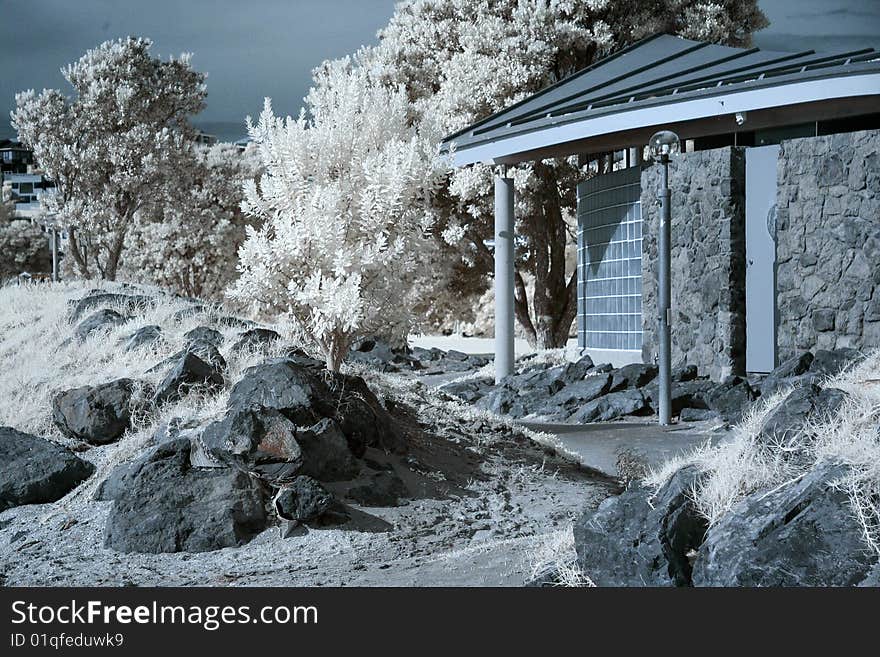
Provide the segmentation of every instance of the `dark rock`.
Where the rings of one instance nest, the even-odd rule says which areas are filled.
[[[204,325],[193,328],[184,334],[184,338],[190,343],[197,342],[203,342],[211,344],[218,349],[221,346],[224,340],[222,333],[215,329]]]
[[[803,387],[793,390],[767,417],[758,436],[759,441],[768,444],[788,446],[797,438],[811,420],[820,420],[834,414],[846,400],[846,393],[837,389],[822,389],[812,383]]]
[[[710,380],[696,380],[698,381],[672,382],[671,391],[671,410],[673,415],[679,415],[684,408],[697,409],[708,409],[707,399],[711,391],[716,387]],[[654,412],[659,412],[659,383],[655,381],[643,390],[647,402]]]
[[[680,421],[685,422],[693,422],[713,420],[719,418],[718,414],[714,411],[707,409],[703,409],[686,407],[681,409],[679,416]]]
[[[835,324],[836,312],[831,309],[815,309],[812,314],[812,321],[813,329],[818,332],[834,331]]]
[[[268,346],[282,337],[274,330],[263,328],[254,328],[241,333],[232,348],[233,353],[246,349],[254,349]]]
[[[59,500],[89,477],[95,469],[92,464],[78,457],[67,448],[33,435],[18,431],[11,427],[0,427],[0,512],[19,505],[48,503]]]
[[[159,385],[153,399],[155,405],[177,401],[187,394],[193,387],[200,387],[210,390],[222,387],[224,381],[222,373],[216,365],[206,362],[192,352],[185,352],[178,359]]]
[[[706,521],[694,506],[691,492],[702,476],[694,465],[680,470],[655,493],[637,482],[619,496],[608,498],[595,510],[586,512],[574,525],[574,535],[579,567],[599,586],[686,586],[691,584],[691,567],[688,553],[700,546],[706,531]]]
[[[648,364],[635,363],[626,365],[613,372],[611,387],[611,392],[615,392],[629,388],[639,388],[644,386],[651,382],[657,375],[658,369],[656,365]]]
[[[362,378],[339,373],[327,372],[327,383],[330,393],[330,412],[324,415],[334,419],[346,437],[352,452],[358,457],[362,456],[366,447],[376,447],[387,452],[404,453],[407,448],[405,440],[396,428],[394,421]]]
[[[435,347],[428,349],[416,346],[411,349],[411,354],[421,362],[432,362],[440,360],[444,358],[445,354],[442,350]]]
[[[480,398],[475,402],[475,407],[499,415],[504,415],[508,413],[513,405],[516,401],[518,396],[516,392],[506,387],[496,387]]]
[[[612,420],[624,416],[638,413],[646,409],[645,399],[641,391],[636,389],[629,389],[618,392],[610,393],[585,404],[570,418],[573,423],[587,423]]]
[[[356,343],[348,355],[348,360],[363,363],[372,368],[387,372],[397,372],[403,369],[414,370],[423,368],[421,362],[415,357],[410,355],[407,348],[399,349],[392,348],[385,340],[374,338],[360,340]]]
[[[848,348],[843,348],[834,350],[817,350],[809,369],[810,373],[832,376],[837,374],[851,366],[859,363],[864,359],[864,355],[856,349]]]
[[[208,308],[200,304],[194,304],[185,307],[175,312],[172,317],[175,322],[181,322],[186,319],[200,314],[204,314],[208,312]]]
[[[133,463],[121,463],[113,468],[104,480],[100,483],[96,489],[92,499],[95,501],[112,501],[121,495],[125,488],[127,478],[132,471]]]
[[[554,415],[559,414],[561,409],[570,414],[580,406],[604,395],[609,391],[611,384],[611,376],[607,374],[590,375],[580,381],[570,384],[552,396],[548,401],[538,412],[543,415]]]
[[[74,328],[74,337],[80,341],[83,341],[96,333],[108,331],[129,321],[129,318],[124,317],[114,310],[107,309],[103,309],[89,316]]]
[[[353,479],[358,473],[360,468],[348,445],[348,441],[334,420],[327,418],[304,430],[299,430],[295,436],[302,452],[302,465],[300,472],[320,481],[341,481]]]
[[[705,397],[706,403],[710,409],[714,411],[726,422],[733,424],[738,423],[742,418],[744,412],[757,397],[747,380],[735,376],[726,378],[723,382],[711,389]]]
[[[614,371],[614,367],[609,363],[603,363],[595,366],[593,372],[594,374],[605,373],[609,373]]]
[[[698,378],[698,368],[694,365],[686,365],[673,369],[671,376],[672,382],[687,382],[692,381]]]
[[[439,389],[464,401],[470,403],[474,403],[490,391],[493,386],[493,380],[486,378],[481,378],[477,379],[470,379],[463,381],[456,381],[445,384],[439,387]]]
[[[99,307],[113,306],[121,309],[127,313],[135,313],[146,309],[155,302],[152,298],[141,295],[130,295],[114,293],[107,293],[97,290],[81,299],[69,302],[71,320],[76,321],[82,317],[85,313]]]
[[[134,383],[129,379],[120,379],[102,385],[81,387],[62,392],[53,398],[53,422],[67,436],[96,445],[109,443],[119,438],[130,427],[131,414],[130,405]]]
[[[255,323],[249,320],[246,320],[232,316],[218,315],[214,318],[218,325],[225,327],[233,328],[245,331],[256,327]]]
[[[445,355],[445,359],[453,361],[467,361],[470,355],[456,350],[448,350]]]
[[[577,361],[567,363],[563,366],[561,376],[568,385],[583,380],[594,367],[594,363],[589,355],[585,355]]]
[[[334,501],[332,495],[317,481],[310,476],[299,476],[279,490],[274,500],[275,509],[278,516],[283,519],[303,523],[318,519],[332,507]]]
[[[709,530],[694,564],[693,582],[699,586],[850,586],[862,582],[877,561],[877,555],[866,548],[860,525],[852,513],[848,493],[832,485],[848,474],[846,466],[825,463],[817,467],[804,477],[769,493],[762,491],[752,494],[736,506]]]
[[[389,471],[382,471],[372,475],[368,483],[353,487],[347,491],[348,497],[362,506],[375,507],[383,507],[398,506],[401,498],[408,496],[409,492],[404,483],[396,473]]]
[[[765,397],[770,396],[780,389],[791,384],[790,379],[807,373],[814,359],[813,353],[807,351],[796,354],[776,367],[763,381],[761,387],[761,394]]]
[[[274,409],[247,408],[235,407],[230,409],[223,420],[209,424],[201,434],[201,440],[207,452],[223,462],[253,474],[275,485],[292,480],[303,464],[302,452],[296,438],[296,426],[280,412]]]
[[[123,552],[162,553],[183,551],[198,552],[241,546],[267,526],[264,491],[258,480],[235,468],[199,469],[190,466],[190,443],[188,439],[180,438],[162,444],[135,465],[125,478],[126,486],[116,498],[106,523],[105,547]]]
[[[161,337],[161,328],[157,325],[148,325],[139,329],[125,338],[125,343],[123,350],[127,352],[155,344]]]

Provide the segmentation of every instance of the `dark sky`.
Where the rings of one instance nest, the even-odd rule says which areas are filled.
[[[5,118],[13,106],[15,92],[27,88],[57,87],[69,91],[58,69],[79,57],[84,51],[107,39],[131,35],[149,36],[154,42],[153,52],[164,57],[186,51],[193,52],[193,67],[208,72],[208,106],[200,118],[208,130],[230,139],[244,134],[244,115],[259,113],[264,95],[272,97],[276,112],[296,114],[310,85],[310,71],[324,59],[338,57],[356,50],[361,45],[375,42],[375,32],[387,22],[393,11],[393,0],[0,0],[0,117]],[[755,36],[756,46],[780,50],[812,49],[824,50],[870,46],[880,48],[880,0],[760,0],[760,4],[772,25]],[[0,119],[0,134],[6,131],[6,122]]]

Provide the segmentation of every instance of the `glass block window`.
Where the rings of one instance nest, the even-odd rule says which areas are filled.
[[[632,167],[593,177],[578,186],[578,338],[580,347],[603,349],[640,350],[642,345],[642,316],[641,299],[642,277],[642,225],[640,201],[640,167]]]

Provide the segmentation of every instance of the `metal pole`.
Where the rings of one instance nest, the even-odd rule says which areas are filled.
[[[499,384],[503,378],[513,373],[514,369],[514,181],[510,178],[506,178],[506,169],[495,176],[495,225],[494,246],[495,268],[495,380]]]
[[[52,265],[52,282],[58,282],[58,240],[57,229],[53,227],[51,230],[51,243]]]
[[[670,192],[668,184],[669,155],[661,155],[661,189],[658,195],[661,203],[660,228],[658,239],[659,274],[658,308],[659,312],[659,405],[659,424],[665,426],[671,424],[671,340],[670,331],[671,309],[671,228]]]

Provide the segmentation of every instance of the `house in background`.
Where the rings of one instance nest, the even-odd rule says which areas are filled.
[[[801,349],[852,347],[860,350],[880,346],[880,53],[870,49],[839,53],[781,52],[726,47],[661,34],[639,42],[445,139],[444,146],[459,167],[477,163],[500,165],[496,181],[496,377],[507,375],[513,364],[513,183],[502,167],[548,158],[576,156],[592,175],[578,185],[578,345],[599,360],[617,364],[657,360],[657,253],[659,168],[645,161],[645,146],[653,133],[669,129],[679,134],[684,152],[673,158],[669,175],[672,192],[672,362],[696,365],[701,373],[718,379],[732,373],[766,372]]]
[[[20,143],[12,140],[2,139],[0,142],[0,182],[2,182],[2,177],[7,174],[16,173],[22,174],[28,172],[28,168],[34,164],[34,160],[32,152]]]

